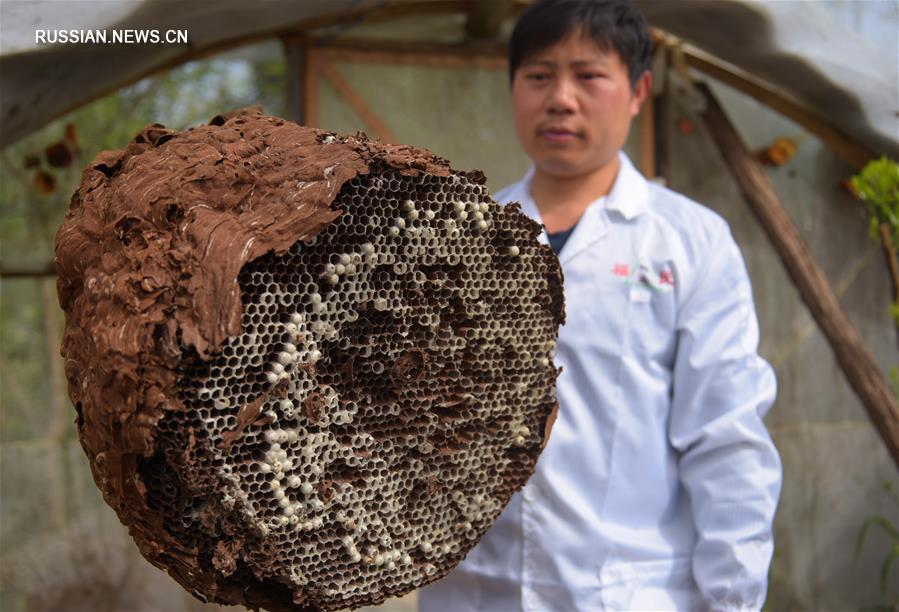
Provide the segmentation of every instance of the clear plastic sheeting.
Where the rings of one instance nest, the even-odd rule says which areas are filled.
[[[267,0],[253,3],[219,0],[178,4],[149,1],[115,2],[75,0],[67,3],[7,0],[0,5],[0,109],[2,145],[12,142],[56,117],[88,101],[145,76],[164,65],[175,65],[201,50],[225,42],[301,28],[312,19],[329,15],[337,23],[342,15],[404,2],[381,0],[329,0],[294,2]],[[878,12],[878,19],[865,19],[865,34],[857,32],[857,24],[821,3],[810,0],[692,0],[684,3],[667,0],[636,0],[653,25],[665,29],[703,50],[775,86],[837,124],[848,135],[861,141],[875,152],[897,154],[899,134],[897,119],[897,37],[899,9],[893,2],[861,2],[853,11]],[[33,38],[35,28],[176,28],[189,30],[190,44],[126,45],[73,44],[35,46]],[[355,24],[347,17],[344,31],[351,33]],[[460,15],[446,13],[447,21],[456,20]],[[868,35],[872,28],[879,30],[876,36]]]
[[[340,19],[348,13],[386,4],[378,0],[260,0],[252,3],[239,0],[206,0],[176,4],[163,0],[112,2],[104,0],[70,0],[66,2],[34,2],[22,0],[4,0],[0,6],[0,144],[6,146],[51,120],[94,99],[140,79],[165,66],[175,66],[196,55],[198,51],[228,42],[273,36],[318,18]],[[106,30],[111,39],[113,30],[158,30],[164,38],[166,30],[188,30],[188,43],[130,44],[89,43],[35,44],[35,31],[40,30]]]
[[[875,153],[899,154],[899,80],[897,76],[897,54],[899,50],[899,5],[893,2],[858,2],[854,12],[878,12],[878,19],[865,21],[842,19],[840,13],[820,2],[809,0],[770,1],[766,0],[692,0],[688,2],[672,2],[665,0],[636,0],[653,25],[670,32],[708,53],[773,86],[836,125],[844,133],[860,141]]]

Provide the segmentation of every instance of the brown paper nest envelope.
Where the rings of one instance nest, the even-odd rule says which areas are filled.
[[[67,319],[62,351],[79,434],[96,482],[148,560],[202,600],[275,610],[336,609],[377,603],[441,578],[468,553],[533,471],[557,409],[552,353],[564,312],[561,269],[551,249],[537,242],[540,227],[512,204],[502,207],[490,198],[481,172],[459,172],[426,150],[333,134],[248,110],[214,118],[210,124],[175,133],[158,124],[144,128],[124,150],[101,152],[85,171],[56,241],[59,298]]]

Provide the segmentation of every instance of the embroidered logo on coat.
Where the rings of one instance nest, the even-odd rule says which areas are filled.
[[[612,274],[618,277],[624,278],[624,284],[642,286],[657,292],[669,292],[674,288],[675,284],[674,274],[669,265],[665,264],[656,272],[651,266],[643,260],[639,260],[636,264],[630,265],[626,263],[615,263],[612,269]]]

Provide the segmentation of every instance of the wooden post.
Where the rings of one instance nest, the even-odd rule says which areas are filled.
[[[319,77],[318,66],[318,60],[320,53],[314,46],[310,45],[305,48],[304,60],[305,66],[303,71],[304,79],[303,92],[303,102],[302,107],[303,111],[302,124],[311,127],[318,127],[318,81]]]
[[[514,0],[472,0],[466,22],[466,35],[469,40],[478,41],[491,41],[496,39],[499,35],[502,23],[506,16],[510,15],[515,4]]]
[[[656,177],[663,179],[666,186],[670,184],[669,140],[668,133],[669,128],[670,102],[669,90],[670,86],[668,76],[670,60],[670,53],[668,47],[659,47],[657,52],[658,60],[654,62],[654,84],[653,88],[654,98],[655,134],[655,169]]]
[[[298,123],[302,123],[305,116],[303,89],[305,84],[306,54],[306,43],[304,37],[297,35],[286,35],[281,38],[285,57],[285,118]]]
[[[45,276],[54,276],[56,272],[54,262],[52,261],[36,264],[32,262],[24,263],[9,263],[0,261],[0,278],[19,278],[28,277],[26,278]]]
[[[877,364],[849,319],[821,269],[817,264],[795,225],[782,205],[761,165],[748,150],[707,85],[696,84],[706,100],[707,108],[702,115],[716,143],[741,190],[768,235],[805,303],[829,342],[838,362],[853,389],[864,405],[873,424],[899,468],[899,406]]]
[[[640,170],[647,179],[652,179],[656,177],[656,151],[655,147],[656,141],[655,131],[656,125],[654,111],[654,96],[651,89],[647,94],[644,100],[640,115]]]

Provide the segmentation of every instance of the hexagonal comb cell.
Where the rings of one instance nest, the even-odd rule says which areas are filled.
[[[87,170],[57,240],[60,299],[68,317],[63,349],[81,437],[97,483],[146,556],[201,599],[277,610],[334,609],[373,604],[444,576],[473,547],[532,472],[557,408],[552,353],[564,310],[560,266],[549,248],[537,242],[538,227],[514,205],[500,206],[489,198],[481,173],[460,173],[427,151],[327,133],[256,113],[243,112],[179,134],[151,125],[125,150],[101,154]]]

